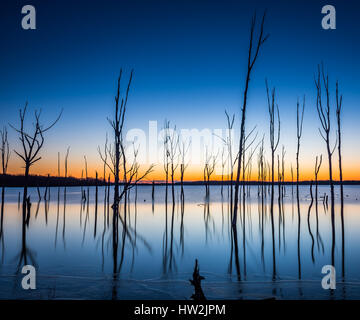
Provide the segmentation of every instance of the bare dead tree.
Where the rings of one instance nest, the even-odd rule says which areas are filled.
[[[214,135],[220,139],[224,143],[224,147],[222,151],[221,161],[222,171],[222,176],[221,195],[223,195],[224,176],[226,164],[228,168],[228,182],[230,181],[229,185],[230,189],[230,211],[232,214],[232,208],[233,190],[232,186],[233,182],[233,174],[234,168],[236,161],[233,160],[233,152],[232,148],[233,144],[232,137],[232,133],[235,117],[234,113],[231,118],[225,109],[225,113],[227,120],[227,130],[226,137],[224,138],[215,134]],[[225,156],[225,149],[227,149],[227,156]]]
[[[336,85],[336,107],[337,129],[338,150],[339,172],[340,190],[341,212],[341,218],[342,240],[342,276],[344,280],[345,274],[345,240],[344,217],[344,203],[343,180],[342,165],[341,142],[341,122],[342,100],[342,96],[341,94],[339,98],[338,82],[337,80]]]
[[[329,167],[329,179],[332,197],[334,194],[334,188],[332,170],[332,156],[335,150],[337,141],[332,149],[331,146],[330,136],[331,128],[331,119],[330,115],[331,113],[330,100],[329,83],[328,76],[329,75],[325,74],[323,64],[320,71],[320,66],[318,66],[318,74],[316,79],[315,77],[315,84],[317,91],[317,99],[316,103],[319,119],[321,124],[321,128],[319,128],[319,132],[324,141],[325,141],[327,150]],[[322,94],[322,86],[324,86],[326,100],[324,105]]]
[[[259,141],[255,148],[250,150],[248,153],[247,159],[246,162],[243,163],[244,173],[243,171],[243,175],[244,191],[246,182],[249,182],[251,177],[252,163],[252,161],[254,154],[261,143],[261,141]],[[249,147],[253,144],[256,138],[256,136],[252,142],[248,145],[249,146],[243,149],[246,151],[247,151]]]
[[[301,270],[301,239],[300,241],[301,234],[300,229],[301,231],[301,214],[300,210],[299,189],[299,159],[300,145],[300,141],[302,134],[303,123],[303,119],[305,104],[305,97],[304,95],[303,101],[303,105],[301,115],[300,117],[299,104],[299,100],[297,100],[297,140],[296,163],[296,198],[297,202],[298,224],[298,239],[297,243],[298,259],[298,276],[300,280],[301,278],[302,273]]]
[[[257,179],[257,184],[258,182],[257,191],[258,189],[257,194],[259,198],[261,191],[261,186],[262,172],[261,168],[262,164],[262,151],[260,146],[259,151],[257,157],[257,170],[258,168],[257,174],[258,172]]]
[[[274,219],[274,209],[273,211],[274,205],[274,160],[275,152],[279,144],[280,138],[280,130],[281,130],[279,109],[277,104],[275,102],[275,88],[273,88],[271,94],[271,99],[270,97],[268,84],[266,79],[265,83],[266,83],[267,98],[268,108],[270,119],[270,133],[269,138],[270,136],[271,158],[271,193],[270,212],[272,235],[272,240],[273,262],[273,274],[272,278],[275,279],[276,277],[276,263],[275,242]],[[277,134],[275,131],[275,106],[276,104],[277,122],[278,122],[277,129]]]
[[[339,171],[340,189],[341,201],[343,201],[343,183],[342,164],[341,143],[341,121],[342,101],[342,96],[341,94],[339,98],[338,82],[337,80],[336,85],[336,111],[337,125],[337,129],[338,153],[339,167]]]
[[[70,146],[68,146],[65,157],[64,168],[64,174],[65,180],[68,176],[68,160],[70,148]]]
[[[104,146],[104,150],[102,154],[102,152],[100,146],[98,146],[98,152],[101,159],[103,163],[103,175],[104,193],[104,206],[106,205],[106,201],[107,197],[108,187],[106,181],[106,173],[108,154],[107,150],[108,144],[108,136],[106,133],[106,138]],[[103,157],[105,158],[102,158]]]
[[[178,152],[179,144],[179,137],[176,131],[176,127],[175,125],[174,129],[169,129],[169,133],[168,140],[167,149],[170,167],[170,172],[172,187],[172,196],[173,204],[175,201],[175,174],[176,170],[179,165],[179,156]]]
[[[26,208],[26,204],[28,199],[27,193],[28,183],[28,179],[30,171],[31,166],[41,159],[40,152],[44,144],[45,139],[44,136],[45,132],[49,131],[59,120],[62,114],[62,110],[58,116],[49,126],[44,126],[41,122],[40,118],[41,114],[41,110],[39,111],[35,110],[34,117],[35,115],[35,121],[33,130],[31,133],[25,129],[25,117],[28,104],[26,101],[24,108],[19,110],[20,125],[19,129],[11,125],[10,126],[19,134],[19,138],[22,147],[22,151],[13,151],[24,161],[25,167],[24,176],[25,180],[24,184],[23,203],[23,219],[25,219]]]
[[[284,193],[285,191],[284,187],[285,187],[284,183],[285,175],[285,154],[286,154],[284,145],[282,145],[281,156],[281,162],[280,159],[280,155],[276,156],[278,157],[278,195],[279,199],[284,197]]]
[[[125,160],[125,166],[123,166],[124,173],[122,183],[123,188],[121,192],[119,192],[118,199],[119,203],[123,197],[127,195],[128,191],[134,187],[147,176],[153,171],[154,166],[152,163],[144,172],[140,173],[140,165],[137,160],[138,158],[139,148],[136,147],[134,142],[132,143],[133,151],[131,162],[130,162],[127,156],[123,157],[122,164]],[[112,148],[108,145],[106,149],[108,152],[109,157],[113,163],[116,163],[115,159],[115,155],[112,151]],[[115,170],[111,165],[111,163],[106,162],[107,167],[108,167],[114,176]],[[105,159],[102,153],[100,151],[102,162]],[[110,175],[109,177],[109,184],[110,182]],[[117,208],[113,206],[114,210]],[[122,149],[126,152],[125,148]],[[109,189],[108,191],[108,197],[109,195]]]
[[[241,110],[241,116],[240,135],[238,156],[237,165],[237,173],[235,187],[234,211],[232,224],[235,225],[237,218],[239,185],[241,172],[241,161],[243,152],[243,148],[245,135],[245,124],[246,116],[247,100],[247,96],[250,80],[250,76],[255,63],[258,57],[259,52],[261,47],[267,39],[269,35],[264,35],[264,24],[265,20],[266,12],[265,12],[262,19],[260,29],[259,36],[255,48],[253,48],[254,42],[254,32],[256,20],[256,15],[254,15],[251,24],[249,44],[248,54],[247,69],[247,73],[245,83],[243,102]],[[253,55],[253,49],[255,50]]]
[[[308,230],[311,237],[312,242],[311,251],[312,262],[315,263],[314,248],[314,237],[311,230],[310,219],[311,210],[313,203],[313,197],[312,188],[313,182],[311,179],[310,184],[310,191],[311,201],[308,210],[307,222],[308,224]]]
[[[65,240],[66,220],[66,211],[67,191],[67,180],[66,182],[68,175],[68,159],[70,150],[70,146],[68,146],[65,156],[64,163],[64,175],[65,181],[64,179],[65,187],[64,185],[63,204],[63,225],[62,236],[64,244],[65,247]],[[58,190],[58,201],[59,199],[59,188]],[[86,170],[87,168],[87,163],[86,165]]]
[[[265,157],[265,152],[264,152],[263,169],[263,183],[264,195],[266,198],[266,185],[268,177],[267,162],[266,158]]]
[[[225,112],[227,120],[227,126],[228,134],[227,132],[226,142],[225,140],[228,150],[228,158],[230,178],[230,212],[233,213],[233,188],[234,168],[236,160],[233,159],[233,149],[232,132],[235,118],[235,114],[233,114],[231,118],[225,109]]]
[[[316,221],[316,236],[318,248],[320,248],[319,244],[321,244],[323,251],[324,249],[323,242],[319,231],[319,227],[318,210],[318,175],[321,167],[322,161],[322,155],[319,156],[321,157],[316,156],[315,166],[314,170],[315,184],[315,201]]]
[[[246,194],[245,188],[246,184],[246,169],[250,167],[249,162],[249,160],[251,161],[251,160],[253,153],[254,152],[250,152],[251,158],[248,160],[246,160],[246,154],[249,148],[252,146],[256,139],[258,134],[258,132],[256,132],[255,137],[248,143],[249,138],[253,136],[252,135],[254,132],[256,128],[256,125],[245,137],[244,142],[242,158],[242,163],[243,161],[242,168],[242,177],[243,195],[244,199]],[[256,146],[255,150],[257,148]],[[240,155],[241,154],[237,155],[240,156]]]
[[[245,162],[245,154],[248,148],[249,148],[256,138],[256,136],[249,146],[246,145],[246,141],[247,139],[251,134],[251,133],[245,138],[244,143],[245,145],[243,149],[244,150],[244,154],[242,158],[243,163],[242,170],[243,168],[242,190],[242,215],[240,215],[241,224],[242,224],[243,246],[243,250],[244,272],[244,279],[246,279],[246,272],[247,274],[246,267],[246,209],[245,205],[246,199],[246,181],[248,177],[248,180],[251,174],[252,158],[255,151],[257,149],[257,145],[255,149],[255,150],[251,150],[248,155],[246,163]],[[233,233],[235,230],[237,225],[233,225]],[[247,170],[249,172],[246,174]]]
[[[258,197],[261,193],[261,197],[264,197],[264,183],[266,180],[266,165],[265,160],[264,141],[264,136],[263,136],[259,150],[258,157],[258,180],[259,182]]]
[[[8,139],[8,134],[6,126],[2,129],[4,130],[0,130],[1,142],[0,151],[1,149],[1,161],[2,175],[6,175],[11,152],[10,151]],[[3,235],[3,228],[4,208],[5,188],[3,185],[2,189],[1,202],[1,207],[0,228],[0,239],[4,240]]]
[[[114,140],[106,147],[104,152],[107,152],[107,158],[105,161],[105,155],[98,149],[101,159],[114,177],[114,199],[112,207],[113,211],[112,224],[113,267],[114,279],[120,271],[123,261],[126,235],[128,235],[127,220],[127,207],[128,191],[134,187],[150,173],[153,169],[154,165],[150,165],[144,172],[140,174],[140,165],[137,159],[139,148],[136,147],[134,142],[132,143],[133,153],[130,157],[127,154],[128,145],[124,140],[124,127],[128,98],[133,75],[133,69],[131,72],[124,96],[120,95],[120,87],[122,75],[122,70],[121,68],[117,83],[117,92],[115,98],[115,111],[113,119],[107,119],[113,130]],[[123,226],[123,231],[121,255],[121,259],[119,267],[117,267],[118,244],[119,238],[119,231],[118,226],[120,220]],[[124,220],[119,213],[119,203],[124,198]],[[120,182],[123,188],[120,193]]]
[[[137,149],[136,147],[134,143],[132,144],[133,150],[132,162],[128,162],[130,164],[123,169],[126,170],[124,175],[125,177],[123,182],[124,186],[122,191],[120,194],[120,199],[131,189],[134,187],[137,187],[137,184],[144,179],[153,171],[154,165],[152,164],[145,170],[142,172],[140,172],[140,165],[137,159],[138,159],[139,147]]]
[[[278,153],[277,157],[277,161],[278,175],[278,198],[280,202],[281,194],[281,184],[282,180],[281,171],[280,160],[280,156]]]
[[[84,156],[85,166],[85,172],[86,184],[88,184],[88,167],[87,160],[86,156]],[[87,188],[87,196],[83,198],[85,199],[83,200],[87,200],[87,204],[89,207],[89,185]]]
[[[114,177],[114,202],[113,207],[116,216],[118,213],[118,206],[123,196],[127,194],[127,191],[148,175],[153,169],[153,164],[143,174],[139,174],[140,165],[137,161],[138,149],[133,144],[134,150],[134,154],[131,163],[126,154],[126,145],[124,141],[123,133],[129,93],[133,75],[133,69],[131,71],[125,94],[122,98],[121,96],[120,89],[122,74],[122,70],[121,68],[117,83],[117,89],[115,99],[115,111],[113,119],[107,119],[113,130],[114,134],[114,141],[105,148],[104,153],[98,148],[101,159],[106,166],[111,172]],[[120,174],[122,174],[122,181],[123,189],[120,194]]]
[[[227,156],[225,154],[225,147],[222,148],[221,159],[221,166],[222,170],[221,177],[221,196],[223,196],[224,179],[225,168],[228,161]]]
[[[331,211],[332,233],[332,250],[331,254],[332,260],[332,266],[335,262],[335,224],[334,191],[334,187],[332,169],[332,157],[337,145],[338,136],[336,134],[336,141],[333,148],[331,148],[330,134],[331,132],[331,120],[330,113],[331,115],[330,98],[329,82],[328,75],[324,71],[324,67],[322,64],[322,67],[318,66],[318,74],[316,79],[315,77],[315,84],[317,91],[317,99],[316,103],[319,119],[322,127],[318,129],[321,136],[325,142],[328,156],[329,172],[329,178],[331,197]],[[322,85],[325,90],[325,102],[323,102],[322,91]]]
[[[270,194],[271,188],[271,168],[270,163],[267,159],[266,162],[266,166],[268,181],[268,186],[267,190],[268,194]]]
[[[276,156],[278,157],[278,195],[279,217],[279,225],[278,223],[279,231],[279,250],[281,246],[281,239],[280,235],[281,231],[281,224],[283,227],[283,238],[285,235],[284,229],[285,227],[285,222],[284,224],[285,217],[283,207],[284,189],[285,161],[285,148],[283,144],[282,148],[281,157],[281,162],[280,159],[280,155]],[[285,245],[285,238],[284,240],[284,247]]]
[[[253,162],[252,164],[252,159],[249,159],[248,162],[248,166],[246,168],[247,173],[246,176],[247,192],[247,196],[250,197],[250,193],[251,189],[250,187],[250,183],[252,172]],[[253,152],[256,152],[251,150],[250,152],[250,156]]]
[[[100,146],[98,146],[98,152],[100,156],[101,160],[103,155],[104,157],[103,161],[102,159],[103,165],[103,182],[105,186],[106,184],[106,172],[107,164],[106,166],[108,155],[107,149],[108,143],[108,136],[106,133],[106,138],[104,146],[104,150],[102,153]]]
[[[181,143],[179,143],[180,163],[180,175],[181,191],[182,197],[183,195],[183,186],[185,171],[187,168],[189,164],[190,163],[186,161],[186,157],[189,150],[191,144],[191,140],[184,140],[186,141],[181,141]]]
[[[169,157],[170,153],[169,152],[169,134],[170,122],[166,120],[165,119],[164,126],[164,142],[163,140],[164,147],[163,151],[165,152],[163,153],[164,159],[164,164],[163,164],[165,175],[165,187],[166,185],[165,192],[165,200],[167,203],[168,190],[169,170],[169,163],[170,165]]]
[[[4,127],[3,130],[0,130],[1,140],[1,148],[0,146],[1,154],[1,161],[2,175],[6,175],[9,161],[11,153],[10,151],[8,139],[8,132],[6,127]]]
[[[322,162],[322,155],[319,156],[321,157],[316,156],[315,169],[315,200],[317,204],[318,198],[318,175]]]
[[[278,106],[275,102],[275,88],[273,88],[271,93],[271,97],[270,97],[268,84],[266,79],[266,86],[267,96],[268,108],[270,119],[270,134],[271,160],[271,191],[273,195],[274,189],[274,160],[275,152],[279,144],[280,138],[281,123],[280,122],[280,115]],[[277,124],[278,122],[277,129],[277,133],[275,133],[275,106],[276,104]]]
[[[303,98],[303,103],[302,107],[301,116],[300,115],[299,104],[299,100],[297,100],[297,143],[296,162],[296,183],[297,181],[296,188],[297,195],[299,192],[299,159],[300,145],[300,141],[302,134],[303,124],[303,120],[305,105],[305,95]]]
[[[121,157],[125,158],[124,146],[123,139],[123,128],[125,117],[126,111],[129,92],[132,79],[133,75],[133,69],[131,71],[125,95],[122,99],[120,96],[120,89],[122,74],[122,70],[121,68],[117,83],[117,93],[115,97],[115,110],[114,119],[108,119],[114,133],[114,144],[113,142],[114,149],[113,151],[110,145],[110,148],[105,148],[105,152],[107,151],[110,157],[111,161],[111,166],[105,159],[105,155],[101,157],[103,161],[109,168],[114,176],[114,208],[117,209],[120,198],[119,188],[120,174]],[[126,161],[124,161],[123,166],[127,167],[126,166]],[[124,177],[126,174],[126,170],[124,170]]]
[[[216,165],[217,163],[218,153],[215,155],[208,153],[208,150],[206,146],[205,158],[204,171],[204,181],[206,189],[206,197],[208,197],[210,193],[210,180],[212,175],[215,170]]]
[[[121,162],[121,156],[122,154],[123,166],[123,170],[124,182],[125,184],[127,179],[126,172],[126,157],[124,148],[123,135],[123,128],[129,92],[133,74],[133,69],[131,71],[126,92],[125,97],[121,99],[120,107],[119,109],[120,93],[120,84],[121,80],[122,70],[120,70],[120,74],[118,79],[117,94],[115,98],[115,119],[113,120],[108,119],[108,120],[114,131],[115,143],[114,147],[115,149],[115,157],[114,178],[115,182],[114,201],[114,206],[116,209],[120,200],[119,191],[119,174]]]

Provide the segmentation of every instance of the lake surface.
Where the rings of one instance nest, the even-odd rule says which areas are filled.
[[[29,188],[32,203],[29,224],[23,233],[22,222],[22,209],[18,202],[18,194],[23,192],[21,188],[6,188],[2,227],[3,232],[0,241],[0,299],[190,299],[194,289],[189,282],[193,271],[195,259],[199,260],[200,272],[205,278],[202,283],[205,296],[210,299],[360,299],[360,186],[344,186],[344,234],[342,230],[339,187],[335,186],[335,239],[332,230],[330,201],[327,209],[320,196],[331,193],[328,186],[319,186],[319,199],[311,205],[309,186],[299,186],[299,215],[295,187],[286,186],[285,195],[279,203],[276,191],[274,195],[273,224],[272,228],[270,209],[270,195],[266,190],[266,197],[258,197],[258,186],[251,186],[241,206],[237,222],[236,234],[231,226],[229,206],[229,188],[225,186],[221,197],[221,186],[211,186],[209,200],[205,198],[205,186],[184,186],[184,205],[180,200],[180,186],[175,187],[175,205],[172,200],[170,186],[167,205],[165,205],[165,186],[156,186],[153,202],[151,186],[139,186],[131,190],[125,216],[124,204],[120,206],[117,234],[113,225],[111,205],[104,203],[104,187],[99,187],[97,205],[95,198],[95,187],[82,187],[89,196],[89,202],[81,203],[81,187],[60,188],[50,188],[50,200],[37,202],[38,194],[35,188]],[[35,265],[37,272],[37,290],[23,290],[21,286],[22,274],[21,269],[24,264]],[[336,290],[324,290],[320,282],[325,275],[321,273],[322,267],[334,263],[336,270]],[[42,196],[46,189],[40,188]]]

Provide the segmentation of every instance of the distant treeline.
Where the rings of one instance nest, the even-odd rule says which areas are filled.
[[[53,187],[62,186],[94,186],[96,185],[101,186],[107,184],[101,179],[97,180],[93,178],[83,179],[72,177],[63,178],[65,177],[31,175],[28,178],[28,187],[44,187],[49,186]],[[23,187],[25,184],[25,177],[22,175],[0,175],[0,187]],[[231,181],[210,181],[209,185],[230,185]],[[204,181],[184,181],[183,185],[204,185]],[[346,181],[343,181],[343,185],[360,185],[360,181],[356,180],[350,180]],[[263,183],[256,181],[246,181],[245,185],[258,185]],[[329,181],[328,180],[318,181],[318,185],[328,185]],[[146,185],[152,185],[152,181],[144,181],[137,184]],[[311,181],[300,181],[299,185],[309,185]],[[155,181],[155,185],[165,185],[166,183],[162,181]],[[282,184],[289,185],[297,183],[295,182],[282,182]],[[339,185],[339,181],[334,181],[334,185]],[[264,182],[264,185],[272,184],[269,182]],[[180,182],[175,182],[175,185],[180,185]],[[245,184],[241,180],[239,184]],[[232,182],[233,186],[235,181]]]
[[[64,178],[64,177],[34,175],[29,175],[27,183],[29,187],[35,187],[58,186],[87,186],[104,185],[103,179],[97,181],[94,178],[82,179],[71,177]],[[25,184],[25,177],[22,175],[0,175],[0,186],[13,187],[23,187]]]

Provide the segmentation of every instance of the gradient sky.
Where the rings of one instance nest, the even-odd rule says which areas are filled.
[[[318,132],[319,122],[316,111],[314,76],[318,63],[323,62],[329,74],[333,99],[335,83],[338,79],[343,96],[343,150],[345,179],[360,179],[359,119],[360,83],[358,77],[360,73],[360,29],[358,19],[359,3],[355,1],[130,1],[2,1],[0,5],[0,35],[1,43],[0,66],[0,126],[18,123],[18,110],[28,100],[30,113],[36,108],[42,108],[44,123],[53,119],[63,107],[64,112],[60,122],[47,135],[41,161],[32,168],[32,173],[44,174],[57,172],[57,151],[63,156],[70,145],[69,174],[79,176],[84,165],[83,156],[88,158],[90,175],[95,176],[95,170],[101,171],[101,162],[97,153],[97,146],[104,143],[106,132],[111,133],[106,117],[112,115],[116,82],[120,67],[124,68],[126,77],[132,67],[135,72],[129,100],[126,129],[140,128],[146,131],[150,120],[158,121],[159,130],[166,117],[179,128],[215,129],[226,127],[225,108],[236,115],[235,127],[239,128],[240,110],[245,78],[250,20],[255,10],[261,15],[264,9],[268,10],[265,29],[271,35],[263,47],[253,73],[250,85],[247,118],[247,129],[256,125],[260,136],[264,135],[268,154],[268,117],[264,78],[268,78],[270,84],[276,86],[282,124],[280,147],[285,146],[288,179],[290,163],[295,163],[296,136],[296,99],[306,94],[306,105],[301,153],[302,179],[312,179],[315,156],[321,153],[326,157],[319,178],[327,179],[326,147]],[[33,4],[37,11],[37,30],[23,30],[21,26],[21,7],[27,4]],[[335,5],[337,15],[336,30],[322,30],[321,25],[321,7],[327,4]],[[9,173],[22,173],[21,163],[12,152]],[[201,169],[195,166],[189,169],[187,179],[202,179]],[[11,148],[20,148],[15,132],[9,128]],[[161,164],[149,178],[161,179]]]

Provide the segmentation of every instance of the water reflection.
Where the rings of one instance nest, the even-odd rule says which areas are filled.
[[[273,194],[267,185],[240,188],[238,224],[232,225],[231,186],[221,197],[220,186],[210,186],[207,195],[201,186],[174,187],[174,197],[168,196],[166,186],[152,184],[148,186],[139,186],[128,191],[118,207],[111,206],[112,191],[109,185],[96,187],[64,187],[48,188],[41,199],[37,195],[37,188],[29,188],[25,205],[18,207],[18,189],[2,189],[0,225],[1,257],[1,273],[19,272],[24,264],[33,264],[39,266],[39,286],[45,286],[50,280],[44,276],[51,274],[53,278],[66,275],[81,279],[95,279],[102,276],[104,285],[96,287],[92,292],[80,291],[77,285],[66,282],[61,291],[62,296],[71,298],[90,297],[121,299],[137,294],[144,298],[153,298],[153,291],[157,292],[157,297],[190,297],[191,286],[183,284],[192,272],[195,259],[199,260],[206,278],[204,292],[210,298],[274,297],[292,298],[309,297],[326,298],[360,297],[360,285],[356,280],[358,271],[356,267],[360,251],[357,244],[360,239],[357,231],[360,226],[360,219],[356,213],[360,206],[356,200],[360,189],[356,187],[344,187],[348,198],[334,197],[334,207],[327,206],[326,196],[318,196],[329,192],[326,187],[314,185],[297,187],[294,193],[286,191],[292,186],[276,187]],[[341,275],[341,290],[332,292],[332,296],[321,288],[321,267],[333,263]],[[0,288],[7,288],[9,282],[0,277]],[[330,208],[338,218],[333,224],[332,215],[326,214]],[[342,246],[337,252],[335,244],[337,239]],[[345,227],[346,218],[348,228],[345,247]],[[334,227],[340,230],[336,239],[333,231]],[[39,198],[36,204],[31,204],[30,198]],[[11,298],[16,298],[22,294],[16,291]],[[345,256],[345,248],[353,254]]]
[[[20,253],[14,259],[18,261],[15,273],[19,274],[23,266],[30,264],[36,267],[37,265],[35,258],[36,254],[35,251],[29,248],[27,242],[27,228],[29,227],[29,223],[31,214],[31,207],[30,196],[28,196],[23,204],[22,213],[21,236],[21,244]]]

